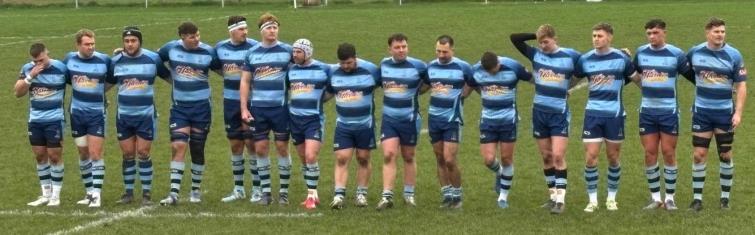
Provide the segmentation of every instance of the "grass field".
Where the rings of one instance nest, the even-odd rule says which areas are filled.
[[[643,152],[637,134],[637,109],[640,98],[639,89],[632,85],[625,88],[624,103],[628,113],[626,127],[627,138],[622,149],[623,174],[618,199],[620,211],[615,212],[599,211],[593,214],[581,212],[587,201],[583,176],[583,147],[579,139],[587,91],[583,89],[571,96],[572,130],[567,156],[570,176],[565,214],[553,216],[538,207],[547,197],[540,160],[530,128],[533,87],[525,82],[519,85],[518,100],[521,121],[515,155],[516,174],[510,197],[511,208],[503,211],[497,208],[491,187],[492,175],[482,163],[478,147],[479,96],[474,94],[465,102],[463,142],[459,155],[465,190],[465,209],[458,211],[440,210],[434,159],[428,137],[422,134],[418,148],[418,208],[406,208],[400,201],[393,210],[378,212],[373,209],[380,196],[382,159],[380,151],[373,151],[373,171],[369,195],[371,207],[362,209],[351,206],[339,212],[325,207],[309,213],[296,205],[306,196],[299,161],[295,161],[291,193],[292,205],[263,207],[243,202],[224,204],[219,199],[232,189],[228,147],[222,123],[222,105],[214,105],[212,130],[207,149],[208,163],[203,188],[204,200],[199,206],[182,201],[178,206],[140,208],[135,205],[121,206],[114,203],[122,192],[120,151],[117,146],[113,116],[109,117],[106,150],[107,168],[103,208],[94,211],[73,204],[84,195],[78,172],[77,154],[70,137],[66,137],[64,158],[67,168],[61,208],[29,208],[24,204],[36,197],[39,189],[26,133],[28,99],[13,97],[11,90],[20,66],[28,61],[28,44],[38,40],[47,44],[56,59],[74,49],[73,33],[83,27],[96,30],[98,51],[107,52],[120,45],[120,31],[125,25],[139,24],[144,34],[144,47],[154,49],[175,38],[176,27],[182,20],[192,20],[200,26],[202,41],[212,44],[227,37],[226,20],[228,15],[241,14],[253,19],[267,10],[281,18],[281,38],[288,43],[305,36],[315,44],[315,57],[330,63],[336,63],[335,48],[341,42],[354,42],[360,57],[375,62],[387,55],[386,38],[390,33],[403,32],[408,35],[412,56],[429,62],[434,56],[434,40],[440,33],[455,36],[457,56],[474,64],[485,50],[492,50],[530,65],[509,43],[508,34],[516,32],[533,32],[541,23],[551,23],[557,28],[561,45],[584,52],[590,49],[590,26],[603,20],[615,26],[614,46],[633,48],[645,43],[643,25],[648,18],[661,17],[669,23],[668,36],[670,42],[685,50],[704,40],[703,25],[711,15],[727,19],[727,40],[743,53],[745,62],[752,64],[755,43],[752,39],[753,21],[748,16],[755,6],[745,1],[663,1],[656,3],[637,1],[590,4],[579,2],[549,2],[534,4],[529,2],[488,4],[469,3],[408,4],[403,6],[391,4],[358,4],[294,10],[285,5],[229,7],[113,8],[55,9],[0,9],[0,18],[3,28],[0,38],[0,75],[6,79],[6,92],[0,93],[0,128],[1,132],[0,151],[0,232],[11,234],[66,233],[97,233],[114,234],[137,233],[203,233],[349,233],[437,233],[511,233],[515,234],[586,233],[742,234],[754,234],[751,222],[755,213],[755,182],[755,161],[748,154],[754,152],[753,106],[746,106],[743,125],[738,129],[734,151],[737,165],[731,212],[718,210],[718,163],[714,154],[710,154],[703,212],[693,213],[685,210],[691,199],[691,158],[690,107],[694,93],[693,86],[682,80],[678,84],[682,111],[681,132],[677,151],[680,171],[676,198],[681,210],[674,212],[641,210],[649,197],[643,168]],[[159,117],[159,137],[153,146],[152,154],[155,164],[154,199],[162,198],[169,191],[168,166],[170,151],[167,127],[170,87],[160,81],[156,88]],[[328,116],[326,140],[320,158],[321,169],[320,194],[325,205],[331,201],[333,186],[333,154],[331,150],[335,113],[332,101],[325,106]],[[212,75],[214,103],[220,104],[222,85],[221,77]],[[600,202],[605,195],[605,158],[601,157]],[[349,185],[349,206],[353,201],[355,172],[352,167]],[[420,103],[425,117],[428,101],[425,95]],[[188,173],[181,198],[187,198]],[[250,37],[259,38],[255,30],[250,30]]]

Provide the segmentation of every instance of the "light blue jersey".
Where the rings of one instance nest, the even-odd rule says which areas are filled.
[[[280,107],[286,104],[287,89],[286,78],[288,68],[292,58],[292,47],[285,43],[277,41],[274,45],[267,47],[260,43],[249,49],[245,59],[244,70],[250,72],[252,76],[251,106],[260,107]]]
[[[589,82],[589,93],[585,113],[586,116],[599,117],[618,117],[626,115],[622,101],[622,93],[624,84],[635,71],[630,58],[624,53],[612,47],[606,54],[598,54],[596,50],[592,50],[581,56],[577,64],[576,69],[575,76],[580,77],[587,77]]]
[[[357,68],[353,71],[348,73],[342,70],[336,65],[332,67],[331,83],[328,88],[330,93],[334,94],[336,103],[337,120],[336,118],[337,127],[352,130],[359,130],[367,128],[372,128],[374,124],[373,116],[374,108],[373,92],[376,86],[380,84],[377,68],[373,63],[361,59],[357,59]]]
[[[472,78],[473,73],[470,65],[466,62],[455,57],[449,63],[445,64],[440,63],[437,59],[432,61],[428,65],[428,78],[426,82],[430,85],[431,92],[429,110],[429,120],[449,122],[458,122],[463,123],[462,117],[463,107],[463,102],[462,97],[464,85]]]
[[[747,74],[742,57],[739,51],[726,43],[720,50],[713,50],[708,48],[706,43],[702,43],[688,50],[687,57],[694,71],[696,82],[696,94],[693,111],[714,115],[729,115],[734,113],[734,109],[732,95],[732,87],[734,83],[743,82],[747,80]]]
[[[218,58],[222,66],[222,75],[224,79],[224,84],[223,95],[224,99],[238,101],[240,97],[239,89],[242,70],[244,63],[246,54],[250,48],[258,44],[257,40],[247,38],[245,42],[240,44],[236,45],[229,39],[218,42],[215,47]]]
[[[560,48],[556,51],[551,53],[546,53],[539,49],[529,46],[526,55],[532,63],[533,68],[532,75],[534,79],[535,87],[535,93],[533,101],[533,109],[537,111],[552,113],[567,113],[569,110],[567,100],[567,92],[569,88],[570,79],[572,79],[576,64],[581,54],[573,49],[569,48]]]
[[[196,49],[189,50],[184,47],[181,40],[174,40],[166,44],[159,49],[158,53],[163,61],[169,62],[173,84],[172,98],[174,104],[187,104],[206,103],[210,101],[211,91],[209,84],[209,70],[220,69],[220,64],[215,51],[211,46],[200,42]]]
[[[640,109],[640,113],[655,115],[676,114],[678,110],[676,84],[677,79],[681,74],[685,74],[690,68],[689,64],[682,50],[672,45],[667,44],[663,47],[658,49],[651,48],[650,43],[637,48],[634,60],[634,65],[641,77],[642,97]]]
[[[50,59],[50,63],[48,67],[41,71],[32,82],[29,88],[30,109],[29,118],[29,122],[36,122],[40,123],[45,122],[64,121],[64,103],[67,69],[65,64],[58,60]],[[24,65],[21,70],[19,76],[19,80],[23,79],[28,76],[34,66],[35,65],[31,62]]]
[[[68,72],[68,82],[72,87],[72,97],[70,105],[70,111],[72,115],[83,115],[87,116],[94,115],[103,115],[105,112],[105,81],[109,75],[110,58],[106,55],[95,51],[91,57],[86,59],[81,58],[77,52],[69,52],[63,61],[66,65]]]
[[[504,57],[498,57],[499,63],[499,71],[495,74],[491,74],[483,68],[479,62],[473,66],[473,79],[467,83],[478,90],[481,96],[482,106],[480,121],[480,126],[508,126],[516,124],[518,117],[516,106],[516,86],[519,80],[526,81],[531,80],[532,76],[520,63],[512,59]]]
[[[383,118],[395,122],[415,121],[419,115],[418,93],[421,86],[427,78],[427,67],[425,63],[415,58],[407,57],[405,61],[397,62],[390,57],[382,60],[379,72],[381,79],[384,94],[383,103]]]
[[[324,94],[330,83],[330,66],[321,62],[313,59],[310,64],[304,65],[292,64],[288,71],[288,75],[290,91],[289,110],[290,114],[300,116],[323,115],[322,107]]]
[[[155,77],[170,78],[171,73],[160,58],[158,54],[152,51],[142,48],[140,54],[134,57],[128,56],[123,52],[118,54],[112,58],[112,76],[106,81],[110,84],[117,85],[118,90],[117,99],[118,106],[117,113],[117,118],[147,118],[154,117],[155,113],[154,100],[154,85]]]

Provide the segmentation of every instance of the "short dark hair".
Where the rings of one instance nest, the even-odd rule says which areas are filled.
[[[230,26],[239,22],[245,21],[247,20],[246,17],[242,16],[230,16],[228,19],[227,26]]]
[[[178,28],[178,34],[179,36],[187,34],[195,34],[198,32],[198,28],[194,23],[187,21],[188,22],[183,22]]]
[[[31,45],[29,51],[30,56],[35,58],[39,56],[42,53],[46,51],[46,46],[42,43],[35,43]]]
[[[447,44],[451,47],[455,46],[454,45],[454,41],[452,37],[448,35],[442,35],[438,37],[436,41],[440,44],[442,45],[446,45]]]
[[[349,43],[343,43],[338,46],[337,53],[337,55],[339,60],[346,60],[350,58],[356,58],[356,51],[355,46]]]
[[[602,22],[593,26],[592,30],[594,31],[601,30],[606,32],[611,35],[613,35],[613,27],[608,23]]]
[[[488,71],[494,68],[499,65],[498,57],[494,52],[490,51],[485,51],[487,52],[484,52],[480,60],[480,61],[482,68]]]
[[[666,23],[661,19],[651,19],[645,24],[644,29],[650,29],[655,28],[666,29]]]
[[[715,18],[717,17],[713,17],[709,19],[707,24],[705,26],[705,30],[709,30],[713,28],[714,27],[725,26],[725,22],[723,19]]]
[[[394,33],[396,34],[392,34],[388,39],[388,44],[390,47],[393,42],[408,41],[408,40],[407,36],[401,33]]]

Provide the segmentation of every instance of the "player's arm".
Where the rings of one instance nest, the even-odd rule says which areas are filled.
[[[45,65],[41,64],[32,67],[32,68],[28,75],[24,74],[22,70],[16,83],[14,87],[15,96],[18,98],[23,96],[27,94],[30,86],[32,82],[40,72],[44,69]]]
[[[333,93],[327,92],[328,91],[324,92],[323,93],[323,103],[327,102],[328,101],[334,97]]]
[[[512,43],[520,53],[526,57],[531,59],[534,51],[533,48],[526,44],[526,41],[536,39],[536,35],[532,33],[516,33],[510,35],[510,39]]]
[[[430,90],[430,85],[425,83],[422,83],[420,87],[420,95],[425,94],[426,92]]]
[[[473,91],[477,91],[479,95],[479,89],[476,89],[466,84],[465,84],[463,88],[462,94],[462,98],[465,98],[469,96],[472,92]]]
[[[747,96],[746,83],[747,72],[743,64],[738,65],[734,68],[739,68],[736,73],[734,83],[736,95],[735,108],[735,112],[732,118],[732,127],[735,128],[741,123],[741,118]]]
[[[251,84],[252,72],[245,70],[243,70],[242,73],[239,90],[240,95],[240,99],[241,119],[245,122],[249,122],[254,120],[248,108],[248,101],[251,94],[251,90],[252,86]]]

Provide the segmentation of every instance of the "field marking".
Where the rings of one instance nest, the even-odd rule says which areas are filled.
[[[131,217],[142,218],[300,218],[321,217],[325,215],[319,212],[315,213],[250,213],[246,212],[240,213],[225,213],[203,212],[197,213],[156,213],[152,214],[140,213],[133,213]],[[26,216],[33,217],[42,216],[65,217],[113,217],[128,211],[118,212],[95,211],[77,210],[70,212],[60,212],[38,211],[26,209],[26,210],[17,210],[4,210],[0,211],[0,216]]]
[[[113,214],[97,220],[76,226],[70,229],[57,231],[49,234],[55,235],[68,234],[84,231],[84,230],[102,225],[103,224],[110,223],[125,219],[131,217],[136,217],[146,215],[146,211],[147,212],[156,208],[157,207],[153,206],[148,207],[142,207],[138,209],[125,211]]]

